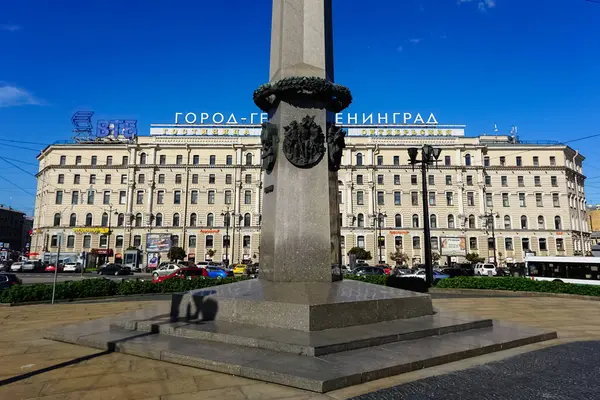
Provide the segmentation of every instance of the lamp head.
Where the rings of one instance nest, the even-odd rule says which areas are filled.
[[[433,156],[436,161],[439,159],[442,150],[440,149],[442,148],[433,148]]]
[[[430,145],[426,145],[428,144],[424,145],[423,146],[422,148],[423,158],[427,160],[432,156],[433,151],[433,147]]]
[[[410,163],[413,164],[417,161],[416,160],[418,152],[418,148],[412,147],[410,148],[408,148],[408,152],[410,160]]]

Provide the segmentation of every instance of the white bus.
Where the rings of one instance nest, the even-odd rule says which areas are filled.
[[[528,256],[524,259],[526,264],[525,269],[527,276],[534,280],[557,281],[566,283],[583,284],[600,285],[600,258],[592,257],[556,257]]]

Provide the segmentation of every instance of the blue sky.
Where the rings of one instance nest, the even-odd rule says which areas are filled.
[[[141,134],[148,134],[150,123],[173,123],[175,111],[256,113],[251,91],[268,79],[271,1],[224,0],[220,1],[80,1],[5,0],[0,7],[0,155],[35,164],[36,152],[14,147],[43,148],[43,144],[72,137],[70,117],[77,110],[94,110],[96,118],[137,119]],[[335,81],[351,87],[355,101],[348,112],[434,112],[439,123],[466,124],[468,136],[493,132],[494,123],[504,133],[516,124],[522,140],[568,140],[599,134],[600,66],[600,4],[582,0],[334,0]],[[0,159],[0,202],[31,213],[35,199],[5,180],[9,179],[29,192],[35,192],[36,179]],[[597,138],[572,143],[586,155],[585,172],[589,178],[600,177],[600,159],[595,155],[600,146]],[[589,180],[586,190],[589,202],[600,202],[600,180]],[[36,165],[16,164],[35,174]],[[32,141],[40,144],[13,143],[6,140]]]

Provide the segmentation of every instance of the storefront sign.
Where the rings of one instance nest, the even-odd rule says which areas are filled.
[[[208,234],[214,233],[218,233],[221,231],[217,229],[210,230],[208,229],[204,229],[199,231],[201,232],[199,233]]]
[[[393,235],[402,235],[407,234],[410,232],[406,231],[391,231],[389,232]]]
[[[79,228],[73,228],[73,232],[76,233],[80,234],[84,233],[103,234],[107,234],[110,232],[109,228],[105,227],[81,227]]]

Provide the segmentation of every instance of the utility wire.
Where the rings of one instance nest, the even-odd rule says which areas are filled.
[[[1,175],[0,174],[0,178],[8,182],[22,191],[26,193],[31,196],[36,196],[35,194],[25,189],[17,184],[13,182],[7,178]]]

